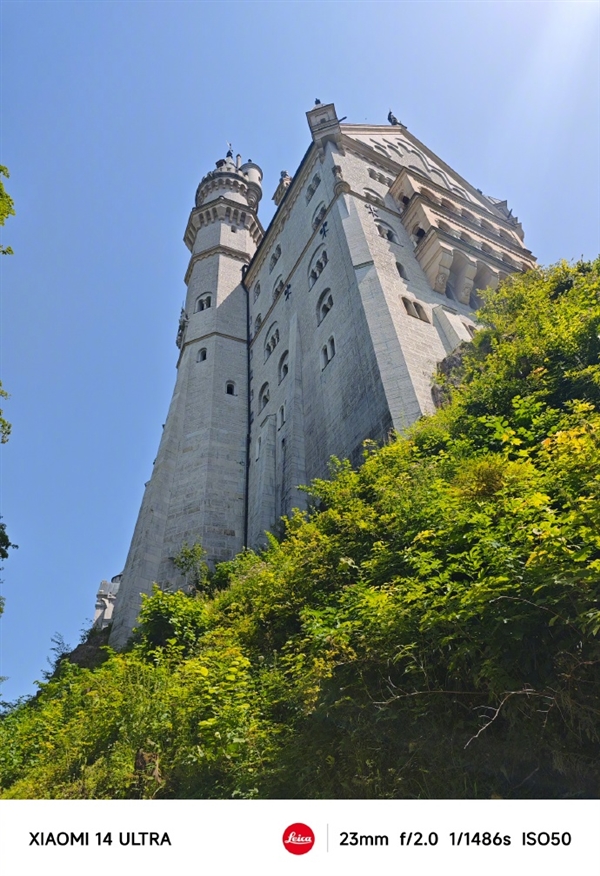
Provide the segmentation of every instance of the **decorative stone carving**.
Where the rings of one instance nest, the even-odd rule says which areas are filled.
[[[187,314],[183,308],[182,308],[179,320],[178,330],[176,340],[176,345],[180,350],[182,347],[184,338],[189,318]]]
[[[439,292],[443,294],[445,293],[449,272],[447,268],[441,268],[435,281],[434,287],[435,291]]]

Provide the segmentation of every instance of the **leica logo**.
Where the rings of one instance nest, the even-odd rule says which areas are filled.
[[[284,846],[288,852],[298,855],[307,853],[313,847],[315,839],[314,833],[310,827],[302,823],[295,823],[286,828],[282,838]]]
[[[297,835],[293,830],[285,841],[283,842],[288,843],[296,844],[307,843],[312,843],[313,841],[312,837],[307,835],[308,836]]]

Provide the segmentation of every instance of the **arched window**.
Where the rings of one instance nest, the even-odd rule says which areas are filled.
[[[274,268],[281,255],[281,249],[280,245],[278,245],[272,255],[269,264],[269,272],[271,272]]]
[[[288,351],[285,351],[281,357],[278,368],[278,378],[280,383],[284,380],[288,373],[289,369],[289,356]]]
[[[378,206],[383,207],[384,205],[384,201],[378,193],[371,189],[365,187],[364,192],[365,198]]]
[[[309,269],[309,287],[312,287],[324,269],[328,262],[328,255],[326,249],[320,249],[313,257]]]
[[[326,207],[324,203],[325,202],[321,202],[315,211],[311,222],[313,229],[317,229],[321,223],[326,213]]]
[[[311,183],[307,189],[306,198],[306,203],[309,203],[313,196],[321,180],[319,175],[316,173],[311,182]]]
[[[270,327],[265,337],[264,349],[265,351],[265,362],[267,360],[279,342],[280,334],[276,321]]]
[[[196,361],[198,362],[202,362],[206,360],[207,356],[207,352],[206,348],[202,348],[198,351]]]
[[[317,315],[317,323],[320,324],[326,316],[333,306],[333,299],[330,288],[326,288],[321,294],[318,300],[316,311]]]
[[[262,323],[262,317],[260,313],[259,313],[255,319],[254,328],[255,333],[258,331]]]
[[[285,404],[279,408],[278,417],[278,427],[280,430],[285,423]]]
[[[414,306],[417,313],[418,318],[423,321],[429,323],[430,321],[423,307],[420,303],[415,301]]]
[[[261,290],[260,283],[257,283],[254,289],[254,295],[253,299],[255,302],[258,298]]]
[[[258,437],[256,445],[256,460],[258,460],[260,456],[261,446],[262,441],[261,437]]]
[[[402,300],[406,313],[410,316],[417,318],[417,313],[414,305],[412,301],[406,297],[402,297],[401,301]]]
[[[401,263],[397,262],[396,263],[396,267],[399,275],[402,279],[406,281],[408,280],[408,276],[405,269]]]
[[[210,293],[205,293],[198,297],[196,301],[195,312],[201,312],[211,307],[212,297]]]
[[[380,236],[381,237],[388,240],[388,241],[397,243],[397,239],[395,234],[392,228],[384,223],[380,222],[376,223],[377,230]]]
[[[474,326],[465,322],[463,322],[464,327],[466,328],[471,337],[472,338],[473,338],[475,334],[475,330]]]
[[[335,355],[336,350],[335,347],[335,342],[333,336],[331,336],[328,341],[327,344],[322,347],[321,355],[322,361],[322,370],[326,367]]]
[[[270,396],[269,389],[269,383],[264,383],[260,391],[259,398],[259,411],[261,411],[265,408],[269,401]]]
[[[419,244],[425,235],[426,233],[424,229],[417,223],[413,227],[411,235],[412,240],[415,246]]]
[[[232,381],[228,381],[226,384],[226,394],[233,396],[235,395],[235,383]]]
[[[275,301],[284,290],[284,282],[282,277],[280,276],[276,282],[274,286],[273,293],[273,301]]]

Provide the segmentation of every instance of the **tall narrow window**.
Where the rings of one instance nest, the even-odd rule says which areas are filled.
[[[401,263],[397,262],[396,261],[396,266],[399,276],[404,280],[408,280],[408,276],[405,269]]]
[[[287,350],[282,356],[279,363],[278,373],[279,375],[279,384],[284,380],[288,373],[289,367],[288,363],[289,355]]]
[[[269,272],[271,272],[274,268],[281,255],[281,248],[278,244],[271,257],[269,265]]]
[[[269,401],[270,396],[269,393],[269,383],[264,383],[260,391],[259,398],[259,411],[261,411],[265,408]]]
[[[233,396],[235,395],[235,386],[234,382],[230,381],[226,383],[226,394]]]
[[[423,321],[429,323],[429,319],[423,307],[420,303],[415,301],[414,306],[417,313],[418,318]]]
[[[321,203],[317,208],[313,215],[312,224],[313,229],[316,229],[321,223],[326,213],[326,208],[324,203]]]
[[[281,428],[285,423],[285,405],[283,405],[279,408],[278,421],[278,427]]]
[[[330,288],[326,288],[321,294],[318,299],[316,313],[317,311],[317,323],[320,324],[333,306],[333,299]]]
[[[410,316],[417,318],[417,313],[414,305],[412,301],[406,297],[402,297],[402,300],[406,313]]]
[[[309,287],[312,287],[317,280],[319,276],[324,269],[328,262],[328,255],[326,249],[320,249],[313,257],[309,270]]]
[[[328,339],[327,344],[322,347],[321,355],[322,363],[322,368],[324,369],[335,355],[335,342],[333,336]]]
[[[266,334],[265,339],[265,362],[267,360],[279,342],[280,335],[277,323],[273,323]]]

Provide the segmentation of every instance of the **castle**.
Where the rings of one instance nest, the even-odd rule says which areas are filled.
[[[152,475],[147,484],[116,601],[110,644],[122,648],[136,622],[142,594],[151,592],[153,582],[176,589],[186,583],[173,561],[184,543],[202,542],[210,564],[229,559],[245,547],[260,547],[281,516],[306,506],[306,496],[298,487],[326,474],[331,455],[359,464],[365,439],[382,442],[433,409],[430,381],[439,361],[474,333],[479,290],[496,284],[512,272],[530,269],[536,261],[523,244],[523,228],[505,202],[483,195],[428,149],[390,112],[387,126],[341,124],[334,105],[317,102],[307,115],[312,140],[293,178],[283,171],[273,198],[278,209],[265,232],[258,217],[262,177],[261,167],[229,152],[199,183],[184,237],[191,254],[185,278],[187,293],[176,336],[178,355],[176,383]]]

